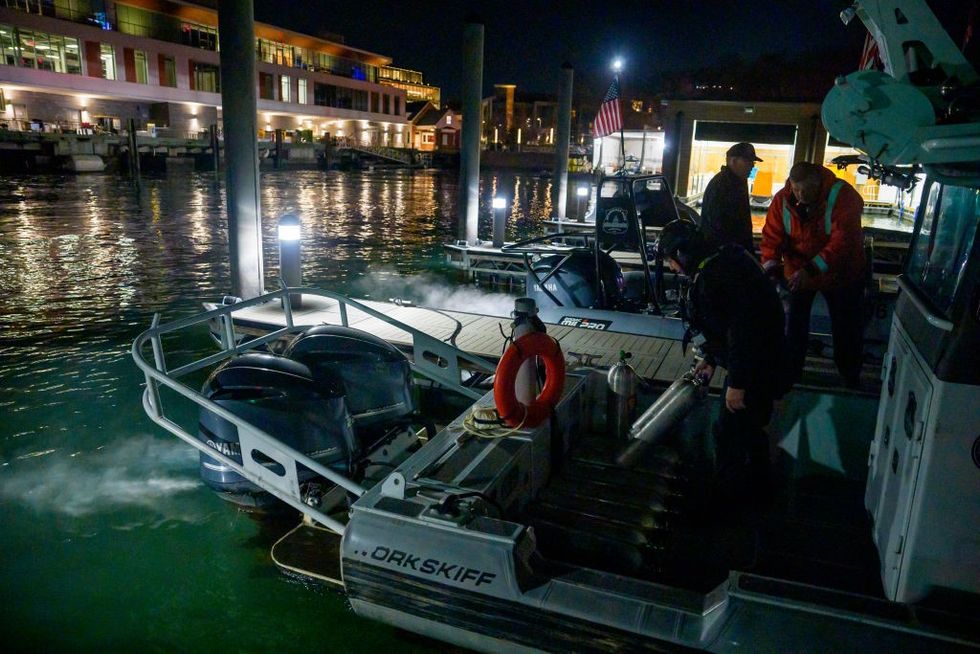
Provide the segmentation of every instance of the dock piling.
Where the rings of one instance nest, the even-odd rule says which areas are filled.
[[[276,129],[274,133],[275,151],[274,163],[276,169],[281,169],[283,158],[283,129]]]
[[[135,119],[129,118],[127,126],[127,139],[129,151],[129,171],[132,178],[138,179],[140,175],[140,164]]]
[[[220,146],[217,133],[217,125],[212,123],[209,127],[209,140],[212,153],[212,168],[214,173],[218,173],[219,169],[220,153]]]
[[[263,280],[257,134],[257,116],[254,17],[253,0],[218,0],[218,15],[222,49],[220,69],[226,163],[226,183],[232,294],[247,300],[263,293]]]
[[[553,189],[553,204],[559,224],[559,233],[561,230],[561,221],[566,218],[568,179],[568,167],[572,95],[574,75],[574,68],[567,62],[562,65],[562,72],[560,81],[558,114],[557,135],[555,146],[555,185]]]
[[[459,238],[469,244],[477,242],[478,230],[481,112],[483,77],[484,25],[472,19],[464,26],[463,51],[464,68],[463,101],[463,117],[460,165],[459,228]]]

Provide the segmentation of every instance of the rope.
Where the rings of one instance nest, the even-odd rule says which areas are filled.
[[[524,413],[521,422],[513,428],[504,428],[502,420],[494,407],[473,407],[461,423],[465,433],[484,439],[496,439],[508,437],[521,429],[527,417],[527,407],[523,405]]]
[[[501,356],[505,353],[511,343],[514,342],[513,333],[512,329],[510,335],[506,334],[501,323],[497,323],[498,329],[503,339],[501,354]]]

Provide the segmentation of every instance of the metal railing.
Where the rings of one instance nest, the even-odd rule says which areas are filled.
[[[403,150],[387,146],[365,145],[360,145],[352,142],[346,145],[347,148],[351,149],[408,165],[412,163],[412,158],[411,154]]]
[[[165,324],[159,324],[159,314],[155,315],[151,327],[136,338],[132,347],[132,357],[145,376],[146,386],[143,395],[144,410],[152,420],[185,442],[232,469],[249,481],[339,534],[345,530],[342,523],[303,501],[298,469],[302,466],[359,497],[365,489],[349,478],[320,464],[210,400],[180,379],[192,373],[211,367],[225,360],[297,333],[290,301],[290,293],[324,297],[337,302],[343,326],[349,326],[349,310],[354,309],[392,325],[408,333],[412,337],[413,371],[476,400],[484,393],[462,385],[463,364],[487,372],[494,372],[495,366],[482,358],[471,355],[367,306],[336,293],[308,287],[284,288],[277,291]],[[241,464],[208,445],[166,415],[161,397],[161,387],[165,387],[234,425],[238,434],[242,459]],[[221,350],[172,369],[168,368],[163,336],[203,325],[217,325]],[[235,329],[234,313],[271,302],[282,302],[286,325],[245,342]],[[152,351],[152,361],[145,357],[148,345]],[[270,460],[278,465],[267,466]]]

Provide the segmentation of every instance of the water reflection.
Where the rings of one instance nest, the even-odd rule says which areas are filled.
[[[186,173],[144,178],[138,188],[115,175],[0,177],[0,500],[6,504],[0,547],[8,564],[0,585],[11,598],[12,621],[28,631],[72,634],[76,642],[141,642],[159,614],[171,615],[182,631],[152,649],[175,649],[175,643],[200,642],[214,625],[194,622],[217,606],[245,606],[256,641],[229,645],[234,649],[275,648],[282,633],[290,634],[291,644],[323,638],[323,620],[344,622],[343,631],[359,628],[357,652],[396,648],[377,624],[358,628],[343,602],[309,602],[308,590],[282,586],[264,551],[239,551],[241,537],[253,527],[231,515],[196,484],[196,454],[149,423],[139,402],[141,378],[130,358],[129,345],[159,311],[164,321],[196,311],[202,301],[218,299],[230,290],[224,185],[209,174]],[[376,281],[393,282],[399,295],[435,287],[420,300],[429,303],[459,303],[490,313],[512,300],[487,294],[461,297],[438,290],[442,243],[456,237],[457,176],[453,173],[280,171],[262,174],[263,246],[267,287],[275,287],[277,271],[276,218],[288,209],[299,210],[303,220],[304,278],[308,283],[377,297],[390,290]],[[480,199],[480,237],[490,238],[490,198],[495,187],[509,196],[508,239],[532,233],[550,212],[550,181],[498,173],[484,177]],[[181,558],[182,583],[172,585],[176,553],[208,552],[208,556]],[[188,353],[211,349],[206,334],[180,346]],[[58,628],[50,629],[52,605],[60,606]],[[213,575],[216,560],[234,573]],[[116,598],[127,607],[121,614],[107,598]],[[170,540],[153,531],[166,524]],[[65,560],[74,562],[66,577]]]
[[[61,347],[60,356],[76,347],[91,348],[104,339],[128,340],[153,312],[185,311],[229,291],[224,187],[208,174],[186,173],[145,179],[138,188],[113,175],[5,178],[0,181],[0,333],[5,363],[11,345]],[[456,237],[457,176],[453,173],[389,171],[366,172],[278,171],[262,175],[263,243],[267,287],[275,287],[278,267],[274,219],[287,210],[299,210],[303,221],[304,281],[343,290],[373,266],[383,266],[404,275],[426,270],[441,261],[441,244]],[[534,231],[551,212],[549,180],[498,172],[481,180],[479,236],[488,240],[492,229],[491,198],[495,192],[508,195],[507,238],[518,238]],[[0,366],[0,379],[11,371]]]

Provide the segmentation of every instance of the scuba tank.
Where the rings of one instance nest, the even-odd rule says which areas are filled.
[[[635,411],[638,376],[634,368],[626,362],[633,354],[620,351],[620,361],[611,367],[607,375],[607,424],[609,432],[616,441],[627,441],[629,435]]]
[[[513,314],[512,337],[515,341],[522,336],[535,331],[546,332],[546,328],[543,322],[538,317],[538,310],[534,299],[527,297],[516,298]],[[514,388],[517,399],[523,404],[530,405],[538,395],[539,389],[537,370],[537,357],[532,357],[519,368]]]

